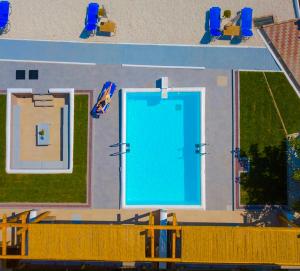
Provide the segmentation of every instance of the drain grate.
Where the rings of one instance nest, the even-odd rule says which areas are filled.
[[[29,80],[38,80],[38,70],[29,70]]]
[[[26,76],[25,70],[16,70],[16,80],[25,80],[25,76]]]

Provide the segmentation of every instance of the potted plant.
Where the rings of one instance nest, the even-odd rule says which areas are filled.
[[[45,133],[44,129],[43,129],[39,131],[39,135],[44,136],[45,134]]]
[[[230,18],[231,16],[231,10],[225,10],[223,14],[223,17],[226,18]]]
[[[42,140],[44,137],[45,133],[44,129],[43,129],[39,131],[39,134]]]

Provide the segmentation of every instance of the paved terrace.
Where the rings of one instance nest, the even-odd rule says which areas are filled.
[[[293,6],[293,0],[224,0],[220,1],[204,0],[112,0],[95,1],[105,6],[108,13],[109,19],[117,22],[117,33],[115,37],[97,36],[87,38],[87,36],[83,31],[86,8],[90,0],[28,0],[24,1],[16,0],[10,0],[13,10],[11,16],[11,29],[9,33],[2,38],[9,38],[43,40],[62,40],[95,42],[114,43],[122,43],[126,42],[135,43],[192,44],[207,43],[208,41],[206,33],[207,29],[207,12],[211,6],[217,5],[221,7],[222,11],[228,9],[232,11],[232,17],[245,6],[249,6],[253,8],[253,17],[257,17],[269,15],[273,15],[277,21],[282,21],[294,18],[295,14]],[[263,44],[255,28],[254,31],[254,36],[246,42],[232,42],[238,45],[258,46]],[[214,42],[215,45],[229,45],[230,41],[225,39]]]
[[[229,47],[201,46],[148,45],[109,44],[62,42],[52,42],[12,40],[1,40],[0,45],[0,60],[29,61],[56,62],[81,63],[98,64],[122,64],[145,65],[174,66],[188,66],[203,67],[211,69],[235,69],[258,70],[280,70],[267,48]]]
[[[207,209],[214,210],[221,210],[232,209],[233,186],[232,173],[232,92],[231,71],[221,70],[169,69],[123,67],[119,65],[73,65],[51,64],[32,63],[2,62],[0,68],[0,89],[5,89],[9,87],[31,87],[36,90],[45,90],[51,87],[73,87],[77,90],[93,90],[95,99],[103,83],[108,80],[116,81],[118,88],[135,87],[154,87],[156,80],[163,76],[169,76],[170,86],[185,87],[205,86],[207,90],[206,95],[206,144],[208,142],[206,160],[206,187]],[[119,150],[108,146],[119,142],[119,107],[119,95],[114,95],[111,108],[108,113],[99,119],[93,121],[93,140],[92,185],[92,207],[114,209],[119,207],[120,198],[119,157],[110,155]],[[40,80],[35,81],[15,81],[15,69],[39,69]]]
[[[87,223],[91,222],[100,223],[121,223],[125,224],[140,223],[149,223],[149,212],[152,210],[138,209],[88,209],[84,208],[78,209],[67,209],[57,208],[55,209],[51,208],[49,220],[56,220],[75,223]],[[237,211],[205,211],[185,210],[169,210],[170,215],[174,211],[175,211],[178,222],[185,225],[192,224],[211,224],[215,223],[227,225],[237,225],[247,223],[248,219],[246,217],[251,214],[248,212],[239,210]],[[9,208],[1,208],[0,213],[0,217],[4,214],[8,216],[12,214],[12,212],[19,213],[25,210],[22,208],[17,209]],[[50,210],[48,209],[39,209],[39,213]]]

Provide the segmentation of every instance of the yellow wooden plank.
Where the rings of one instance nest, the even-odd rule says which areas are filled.
[[[277,216],[278,220],[284,224],[284,226],[286,226],[299,227],[298,225],[288,220],[285,216],[280,214],[280,215]]]
[[[158,230],[172,230],[179,231],[181,228],[181,226],[165,225],[149,225],[145,227],[148,229],[151,230],[153,229]]]
[[[155,256],[155,235],[153,227],[154,227],[154,223],[155,217],[154,219],[154,214],[151,212],[149,216],[149,225],[152,226],[148,229],[150,229],[151,246],[150,244],[151,250],[150,248],[151,254],[151,258],[154,258]]]
[[[31,221],[30,223],[38,223],[45,219],[49,216],[50,212],[49,211],[45,211],[47,212],[44,212],[40,214]]]
[[[241,263],[293,265],[300,265],[300,229],[282,228],[234,227],[206,226],[186,226],[182,228],[182,262],[214,263]]]
[[[128,261],[145,260],[145,244],[146,232],[144,227],[135,225],[95,225],[49,224],[30,224],[28,232],[28,257],[34,259],[44,259],[81,260]]]
[[[109,261],[151,261],[199,263],[266,264],[289,265],[300,265],[300,228],[275,228],[208,226],[181,226],[179,238],[181,238],[181,258],[175,258],[174,233],[172,237],[173,248],[171,258],[164,259],[160,258],[145,258],[147,231],[149,231],[149,225],[126,225],[74,224],[27,224],[25,215],[19,227],[25,226],[22,235],[21,255],[2,255],[0,258],[11,258],[15,257],[32,259],[51,260],[86,260]],[[26,245],[28,253],[25,254],[25,238],[26,228],[28,228],[28,245]],[[158,229],[152,225],[154,219],[150,218],[150,233]],[[176,232],[177,226],[175,217],[173,228],[168,230]],[[5,219],[3,219],[2,229],[5,229]]]
[[[7,255],[5,256],[0,256],[0,259],[11,259],[9,260],[18,259],[30,259],[26,256],[16,255]]]
[[[29,212],[30,214],[30,209],[29,211],[25,211],[11,216],[9,217],[8,218],[8,222],[11,223],[15,223],[19,220],[20,220],[21,217],[25,215],[28,216]]]
[[[172,231],[172,258],[175,259],[176,257],[176,241],[177,235],[179,238],[179,231]],[[177,226],[177,220],[176,215],[177,214],[173,213],[173,220],[172,224],[174,227]]]
[[[21,233],[21,255],[24,256],[25,256],[26,249],[25,245],[26,247],[26,231],[23,230]],[[28,215],[22,215],[21,217],[21,221],[23,225],[26,224],[27,216]]]
[[[8,216],[4,215],[3,214],[2,223],[5,226],[3,227],[2,228],[2,256],[6,256],[7,248],[7,229],[5,225],[6,225],[7,221],[7,217]]]

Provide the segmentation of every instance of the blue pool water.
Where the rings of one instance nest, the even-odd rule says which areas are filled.
[[[201,205],[201,177],[200,154],[195,152],[195,144],[201,144],[200,140],[201,130],[200,125],[201,113],[200,107],[201,92],[168,92],[168,99],[161,99],[161,92],[128,92],[126,95],[126,142],[130,144],[130,151],[126,153],[126,190],[125,199],[126,205]]]

